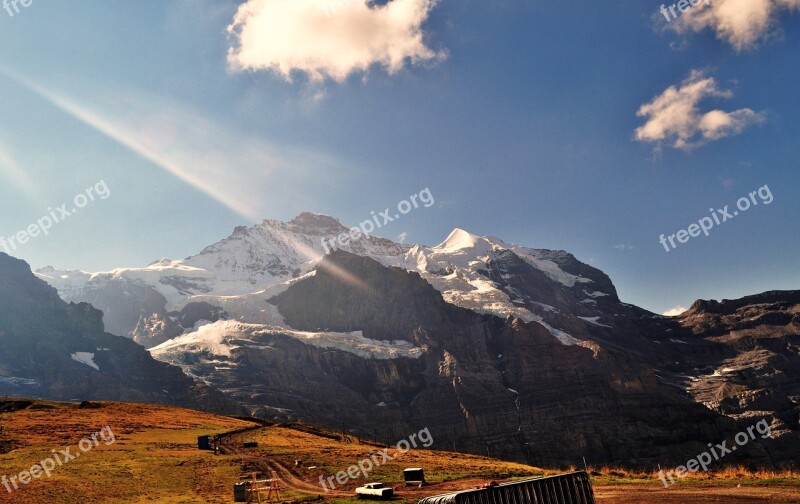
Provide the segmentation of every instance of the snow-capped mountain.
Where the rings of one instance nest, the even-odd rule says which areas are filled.
[[[456,229],[437,246],[407,245],[376,237],[355,239],[326,255],[331,240],[351,231],[332,217],[305,213],[287,223],[268,220],[250,228],[238,227],[229,237],[184,260],[160,260],[148,266],[97,273],[45,269],[36,273],[68,301],[86,301],[103,311],[107,331],[130,337],[149,349],[152,356],[221,391],[256,416],[277,421],[306,421],[351,430],[377,440],[429,426],[439,447],[500,456],[537,465],[580,464],[579,454],[596,463],[680,463],[758,418],[767,418],[781,439],[749,447],[748,459],[777,463],[791,460],[800,441],[797,428],[799,368],[796,362],[797,299],[783,293],[725,304],[698,304],[684,320],[660,316],[620,301],[609,277],[565,252],[533,249]],[[70,365],[103,367],[102,356],[91,358],[83,348],[70,351]],[[751,329],[747,337],[718,338],[727,331],[737,334]]]
[[[160,403],[233,414],[243,411],[239,405],[204,383],[190,379],[177,367],[168,365],[155,359],[144,349],[129,339],[104,332],[100,312],[87,304],[68,304],[61,300],[55,290],[34,276],[27,264],[0,252],[0,363],[0,395],[65,400],[115,400]]]
[[[237,227],[229,237],[184,260],[161,259],[143,268],[122,268],[107,272],[59,271],[49,267],[36,272],[38,276],[56,288],[64,300],[91,303],[103,311],[106,327],[110,332],[131,337],[145,346],[154,346],[192,329],[199,320],[215,321],[224,318],[291,329],[284,325],[279,314],[265,301],[312,272],[327,250],[323,242],[350,231],[337,220],[327,216],[304,213],[288,223],[267,220],[251,228]],[[477,312],[541,323],[564,344],[575,344],[577,340],[564,325],[595,323],[607,315],[596,307],[601,298],[617,299],[613,285],[604,274],[578,261],[568,253],[533,249],[508,244],[496,238],[480,237],[457,228],[438,246],[406,245],[375,237],[352,240],[339,248],[359,256],[371,258],[386,266],[393,266],[418,273],[441,293],[446,301]],[[521,268],[539,281],[535,291],[515,273]],[[571,319],[569,324],[563,324],[561,318]]]

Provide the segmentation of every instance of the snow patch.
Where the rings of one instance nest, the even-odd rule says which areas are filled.
[[[205,353],[215,356],[228,358],[232,356],[232,351],[239,348],[268,348],[258,343],[258,337],[273,334],[279,334],[293,338],[305,344],[321,348],[338,350],[373,359],[420,358],[425,350],[406,341],[382,341],[365,338],[361,331],[346,333],[297,331],[289,328],[237,322],[228,320],[204,325],[194,332],[182,335],[150,349],[151,354],[159,360],[166,361],[174,354],[195,353]]]
[[[481,243],[484,247],[489,244],[488,240],[483,239],[464,230],[457,228],[455,228],[443,243],[434,248],[447,253],[452,253],[467,249],[474,249]]]
[[[192,332],[179,336],[148,350],[154,357],[175,350],[182,352],[205,353],[217,356],[230,357],[231,351],[240,347],[232,341],[243,337],[250,337],[246,329],[250,326],[232,321],[222,321],[212,324],[208,323],[198,327]]]
[[[88,352],[77,352],[70,355],[71,359],[94,369],[100,372],[100,369],[94,361],[95,354]]]
[[[39,383],[37,380],[17,377],[10,376],[12,377],[0,377],[0,383],[17,387],[38,387]]]
[[[577,318],[579,318],[585,321],[601,327],[611,328],[611,326],[606,325],[599,322],[600,316],[590,317],[584,317],[580,316]]]
[[[280,332],[313,346],[349,352],[364,358],[368,358],[386,360],[405,357],[417,359],[421,357],[424,352],[424,348],[416,347],[411,343],[406,341],[373,340],[364,337],[361,331],[346,333],[335,333],[325,332],[321,333],[284,330]]]
[[[567,346],[580,345],[581,341],[567,333],[558,329],[554,328],[542,321],[539,321],[539,323],[549,330],[563,345]]]
[[[527,262],[544,273],[549,278],[567,287],[572,287],[577,283],[588,283],[593,281],[591,280],[564,272],[555,262],[540,258],[532,254],[533,250],[524,247],[512,246],[511,250],[521,257]]]

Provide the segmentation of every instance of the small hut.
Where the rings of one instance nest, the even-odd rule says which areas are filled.
[[[425,479],[424,470],[421,468],[408,468],[404,470],[404,480],[406,486],[414,486],[421,485],[425,484]]]

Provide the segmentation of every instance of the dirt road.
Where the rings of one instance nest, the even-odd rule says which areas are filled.
[[[257,467],[264,477],[269,477],[274,470],[281,481],[281,488],[300,492],[312,495],[322,495],[332,497],[352,497],[353,493],[334,490],[326,493],[318,484],[307,482],[292,468],[285,465],[278,461],[263,454],[256,456],[242,450],[236,439],[241,435],[264,427],[259,426],[252,428],[218,436],[218,445],[221,452],[225,454],[232,454],[240,457],[245,464]]]
[[[712,503],[731,504],[800,504],[800,487],[772,487],[748,486],[744,487],[728,486],[696,485],[680,487],[676,486],[668,489],[658,486],[648,487],[640,485],[621,485],[617,486],[595,486],[595,493],[598,503],[603,504],[708,504]]]

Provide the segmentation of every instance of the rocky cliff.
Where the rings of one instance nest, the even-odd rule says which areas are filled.
[[[305,213],[290,222],[265,221],[251,228],[238,227],[231,236],[182,261],[160,260],[146,267],[91,273],[46,269],[37,273],[69,301],[92,301],[103,307],[107,324],[148,347],[155,358],[176,365],[238,401],[254,414],[268,419],[310,421],[388,442],[427,427],[434,433],[437,447],[490,454],[540,465],[581,464],[584,455],[589,462],[649,466],[678,464],[763,419],[773,427],[775,439],[759,440],[726,459],[728,463],[747,462],[767,467],[790,464],[798,447],[797,293],[774,293],[735,302],[700,302],[681,318],[663,317],[620,301],[609,277],[566,252],[527,248],[456,229],[438,246],[406,245],[372,237],[351,240],[327,256],[321,243],[349,232],[338,220]]]
[[[0,252],[0,394],[63,400],[92,400],[96,399],[159,403],[222,412],[239,412],[239,408],[217,391],[184,375],[181,369],[154,360],[146,350],[128,339],[105,333],[102,320],[103,314],[86,303],[68,304],[60,299],[56,290],[34,276],[26,263]]]

